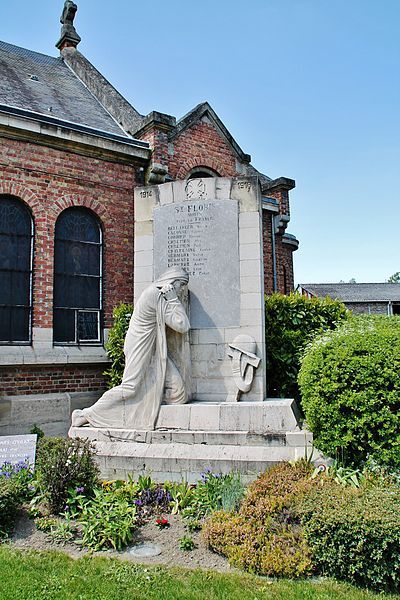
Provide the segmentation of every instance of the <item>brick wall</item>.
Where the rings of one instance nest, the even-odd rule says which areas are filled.
[[[11,367],[0,367],[0,395],[11,396],[19,395],[70,392],[103,391],[106,387],[105,376],[102,374],[105,369],[105,364],[99,366],[93,365],[81,366],[60,364],[56,366],[50,366],[36,367],[31,365]]]
[[[66,208],[72,206],[84,206],[92,210],[99,218],[104,234],[104,310],[106,327],[111,326],[112,310],[118,303],[132,301],[133,277],[133,188],[135,184],[135,166],[101,160],[25,142],[0,138],[0,194],[10,194],[21,198],[29,207],[32,213],[35,227],[34,247],[33,326],[52,328],[53,269],[54,233],[56,218]]]
[[[236,170],[236,160],[231,147],[225,141],[211,124],[199,122],[186,129],[180,134],[174,138],[173,142],[170,146],[169,171],[170,176],[174,179],[184,179],[192,168],[203,166],[210,168],[220,176],[227,177],[232,177],[238,174]]]

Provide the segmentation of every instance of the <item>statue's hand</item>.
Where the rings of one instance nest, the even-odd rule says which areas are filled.
[[[177,295],[174,286],[170,284],[165,284],[161,289],[161,294],[163,295],[164,299],[168,301],[177,299]]]

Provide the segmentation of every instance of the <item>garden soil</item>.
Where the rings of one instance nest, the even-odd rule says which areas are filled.
[[[161,552],[158,556],[137,558],[125,551],[108,550],[94,553],[99,556],[106,556],[143,564],[174,566],[190,568],[212,569],[221,572],[233,571],[224,557],[214,553],[210,550],[202,539],[201,532],[189,533],[180,515],[165,515],[171,526],[160,530],[155,523],[156,517],[152,517],[147,523],[138,527],[131,545],[147,542],[161,546]],[[26,550],[56,550],[64,552],[74,558],[82,557],[89,552],[72,543],[63,544],[54,542],[47,533],[37,530],[33,520],[28,517],[27,513],[23,511],[18,520],[13,534],[9,542],[11,547]],[[184,551],[179,548],[179,539],[186,535],[190,535],[194,540],[196,547],[190,551]]]

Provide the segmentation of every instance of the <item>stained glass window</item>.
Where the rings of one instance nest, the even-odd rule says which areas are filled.
[[[28,209],[21,200],[10,196],[0,195],[0,343],[29,343],[30,339],[32,303],[31,299],[32,279],[32,257],[33,223],[31,215]]]
[[[57,220],[55,233],[54,312],[54,343],[91,343],[100,342],[100,322],[102,303],[102,242],[101,229],[97,219],[89,210],[79,207],[74,207],[65,210]]]

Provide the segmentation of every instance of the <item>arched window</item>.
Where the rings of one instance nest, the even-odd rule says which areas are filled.
[[[11,196],[0,195],[0,343],[29,343],[31,330],[32,288],[32,257],[33,221],[29,211],[22,201]]]
[[[202,178],[204,178],[219,177],[218,173],[207,167],[196,167],[190,171],[187,176],[187,179]]]
[[[55,234],[54,305],[53,334],[55,343],[99,343],[101,339],[102,277],[102,234],[100,225],[94,214],[86,208],[74,207],[65,210],[59,217],[56,223]]]

